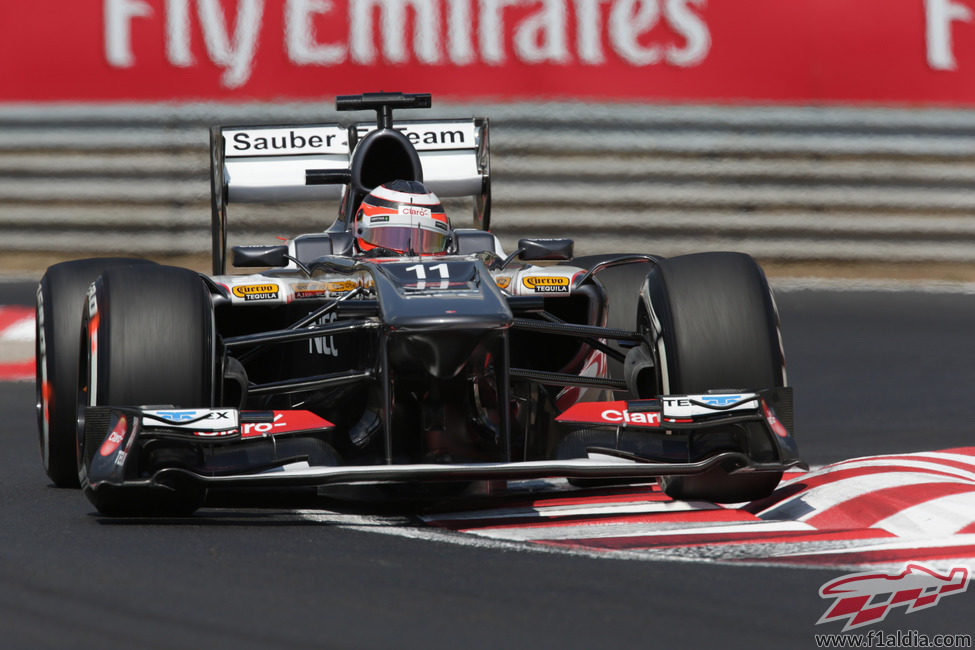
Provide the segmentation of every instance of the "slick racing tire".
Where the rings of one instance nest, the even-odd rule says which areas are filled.
[[[158,405],[187,408],[207,407],[214,404],[215,346],[213,308],[209,292],[199,275],[189,270],[166,266],[149,266],[131,269],[108,269],[94,282],[84,317],[85,344],[81,394],[88,406],[125,406]],[[148,495],[143,491],[129,491],[125,488],[92,490],[87,480],[87,470],[95,449],[87,447],[83,427],[78,427],[78,457],[85,462],[79,473],[87,496],[100,513],[108,515],[189,515],[202,504],[206,492],[190,484],[175,486]],[[151,472],[153,460],[151,453],[142,453],[139,468]]]
[[[638,328],[645,333],[655,365],[658,393],[663,394],[693,394],[715,389],[743,390],[786,386],[786,378],[777,313],[764,273],[749,255],[721,252],[680,256],[660,261],[648,275],[640,300]],[[661,487],[672,498],[684,500],[696,499],[728,503],[754,500],[769,495],[781,480],[782,472],[760,472],[729,474],[727,468],[718,467],[699,475],[661,477]],[[743,451],[753,458],[773,461],[774,453],[761,426],[756,426],[735,433],[700,434],[691,446],[691,460],[701,460],[722,451]]]
[[[147,260],[132,258],[93,258],[55,264],[47,269],[38,286],[36,294],[36,346],[35,351],[36,385],[36,406],[41,455],[45,471],[57,487],[78,487],[78,460],[76,456],[75,441],[78,413],[77,395],[79,356],[81,341],[82,311],[88,286],[105,270],[116,267],[152,264]]]

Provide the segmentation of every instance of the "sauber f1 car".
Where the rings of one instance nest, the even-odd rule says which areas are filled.
[[[524,239],[507,255],[491,231],[488,119],[395,121],[393,110],[430,107],[429,94],[375,93],[337,98],[338,111],[375,111],[375,122],[211,128],[213,275],[130,258],[99,258],[67,262],[49,267],[37,290],[37,407],[43,463],[55,485],[80,485],[100,513],[115,515],[190,513],[204,504],[208,490],[362,484],[450,488],[485,481],[562,477],[576,484],[658,481],[672,498],[738,502],[768,496],[787,468],[801,464],[792,433],[792,394],[788,387],[777,314],[764,274],[750,256],[719,251],[666,258],[642,252],[575,257],[570,239]],[[338,217],[326,231],[301,235],[278,245],[231,247],[235,275],[226,273],[228,205],[235,202],[327,201],[338,200]],[[474,228],[451,228],[436,197],[464,197],[473,204]],[[403,193],[430,200],[397,204]]]

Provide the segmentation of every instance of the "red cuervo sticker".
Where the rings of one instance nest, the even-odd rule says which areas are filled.
[[[124,440],[127,429],[127,420],[124,415],[120,415],[116,423],[100,447],[99,454],[104,457],[112,455],[119,447]]]
[[[241,434],[242,438],[273,435],[303,431],[319,430],[333,428],[334,424],[307,410],[295,410],[291,411],[274,411],[272,422],[244,422],[241,427]],[[246,411],[241,413],[246,417]]]
[[[612,402],[582,402],[574,405],[557,417],[555,421],[635,427],[659,428],[661,422],[661,416],[659,412],[632,412],[627,409],[627,401],[614,401]]]

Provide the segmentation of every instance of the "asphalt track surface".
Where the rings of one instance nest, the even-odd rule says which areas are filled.
[[[529,549],[514,544],[481,546],[378,533],[369,512],[318,499],[281,499],[253,508],[233,501],[182,520],[111,520],[100,517],[78,492],[51,487],[40,467],[33,407],[33,384],[0,383],[1,429],[7,444],[0,461],[0,647],[6,648],[652,648],[815,648],[814,634],[840,631],[815,624],[827,607],[817,590],[843,571],[612,559]],[[975,296],[954,294],[793,291],[778,294],[791,382],[797,391],[797,438],[806,461],[819,464],[871,454],[936,450],[973,444],[975,424]],[[975,589],[908,616],[898,611],[870,630],[915,630],[922,634],[975,634],[972,613]],[[327,524],[290,514],[296,509],[328,509],[358,526]],[[31,285],[1,284],[0,303],[27,303],[33,298]],[[386,510],[378,514],[410,519],[414,512]]]

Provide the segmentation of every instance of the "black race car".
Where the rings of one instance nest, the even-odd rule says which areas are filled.
[[[186,514],[203,505],[208,489],[359,484],[459,488],[477,481],[561,477],[576,483],[658,481],[672,498],[738,502],[768,496],[786,468],[801,464],[792,435],[792,407],[776,310],[762,269],[746,254],[714,252],[668,258],[642,253],[575,257],[569,239],[524,239],[506,255],[490,227],[489,131],[487,119],[393,121],[394,109],[430,107],[429,94],[375,93],[337,98],[338,111],[375,110],[375,123],[226,127],[211,129],[213,275],[129,258],[96,258],[50,266],[37,290],[37,408],[44,468],[57,486],[80,485],[99,512],[110,515]],[[339,200],[338,218],[326,231],[297,236],[282,245],[233,247],[232,263],[244,273],[227,274],[227,206],[234,201]],[[430,220],[429,209],[378,213],[369,220],[416,218],[415,238],[399,250],[362,244],[364,200],[398,181],[443,197],[469,197],[476,227],[453,229]],[[445,248],[429,255],[419,248],[423,219],[443,230]]]

